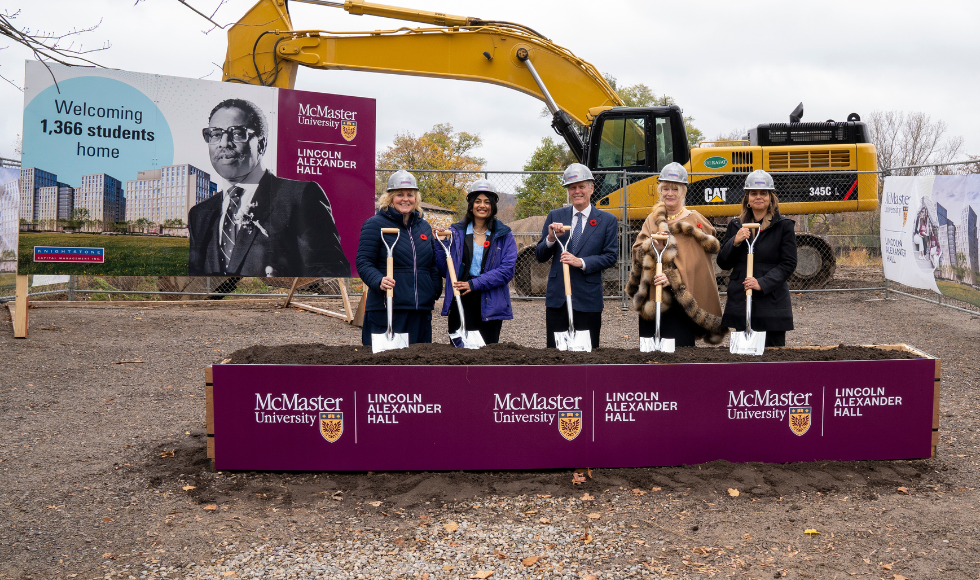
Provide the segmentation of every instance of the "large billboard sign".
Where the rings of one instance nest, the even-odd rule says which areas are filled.
[[[980,306],[980,189],[980,175],[956,175],[950,176],[891,177],[885,179],[881,205],[881,244],[885,278],[916,288],[929,290]]]
[[[22,163],[19,188],[20,229],[18,271],[22,274],[309,276],[351,277],[360,226],[374,211],[375,103],[373,99],[121,71],[58,66],[27,62]],[[101,249],[101,260],[51,259],[55,256],[85,255],[70,248]]]
[[[239,470],[446,470],[656,466],[699,463],[722,459],[735,462],[773,462],[921,458],[931,456],[936,401],[936,360],[913,360],[660,365],[528,366],[321,366],[213,365],[212,397],[215,468]],[[722,383],[690,379],[720,374],[728,378]]]

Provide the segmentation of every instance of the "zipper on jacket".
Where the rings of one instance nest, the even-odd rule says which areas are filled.
[[[415,301],[416,311],[419,307],[418,292],[418,280],[417,259],[416,248],[414,242],[414,238],[410,224],[407,228],[409,234],[409,238],[411,242],[413,257],[413,271],[414,275],[413,277],[414,285]]]

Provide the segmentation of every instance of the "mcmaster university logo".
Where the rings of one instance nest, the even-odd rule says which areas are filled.
[[[335,442],[340,438],[343,432],[343,412],[321,412],[319,416],[320,420],[320,434],[329,442]]]
[[[357,122],[352,120],[345,120],[341,122],[341,133],[343,138],[347,141],[352,141],[356,137],[357,131]]]
[[[559,431],[564,438],[570,441],[576,438],[580,433],[582,429],[582,411],[559,411]]]

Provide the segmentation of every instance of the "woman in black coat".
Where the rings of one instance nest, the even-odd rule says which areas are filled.
[[[435,251],[433,233],[429,223],[423,219],[419,206],[421,202],[415,178],[408,171],[400,170],[389,179],[387,192],[381,196],[377,213],[363,223],[356,258],[358,275],[369,289],[362,329],[362,344],[369,347],[372,343],[372,334],[383,334],[387,331],[386,290],[393,289],[393,333],[407,333],[410,344],[432,342],[431,321],[434,303],[442,288],[442,278],[435,264]],[[380,237],[382,228],[398,228],[400,233],[393,251],[393,278],[386,275],[387,250]],[[386,234],[388,244],[395,242],[395,234]]]
[[[795,270],[797,262],[797,251],[794,221],[781,216],[778,211],[778,201],[771,176],[766,171],[758,170],[749,175],[746,180],[741,216],[732,219],[728,226],[725,240],[717,257],[718,266],[723,269],[732,268],[722,324],[738,331],[745,331],[746,289],[753,289],[752,329],[766,332],[765,346],[785,346],[786,331],[794,329],[791,302],[787,280]],[[742,226],[746,223],[759,223],[760,227],[754,247],[753,277],[746,277],[746,268],[750,230]]]

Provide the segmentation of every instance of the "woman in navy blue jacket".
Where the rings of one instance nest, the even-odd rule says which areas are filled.
[[[456,287],[460,292],[468,330],[478,330],[487,344],[498,343],[503,320],[513,319],[510,297],[509,282],[514,278],[516,259],[516,243],[510,228],[496,219],[498,196],[492,184],[485,180],[478,180],[468,188],[468,207],[465,219],[451,226],[452,235],[451,256],[458,279]],[[436,264],[443,276],[447,278],[444,293],[443,316],[449,315],[448,328],[451,334],[460,328],[459,310],[455,307],[452,283],[448,278],[445,250],[439,243],[436,247]]]
[[[410,344],[432,342],[431,324],[432,310],[442,284],[441,276],[435,265],[435,242],[430,224],[423,219],[419,206],[421,202],[415,177],[407,171],[399,170],[389,178],[387,191],[380,199],[377,214],[366,220],[362,227],[355,262],[359,276],[369,289],[362,332],[362,345],[369,346],[372,342],[372,334],[382,334],[387,331],[386,291],[393,288],[393,333],[408,333]],[[381,239],[381,228],[398,228],[400,233],[393,252],[393,278],[386,277],[387,250]],[[396,236],[388,234],[386,239],[390,245]]]

